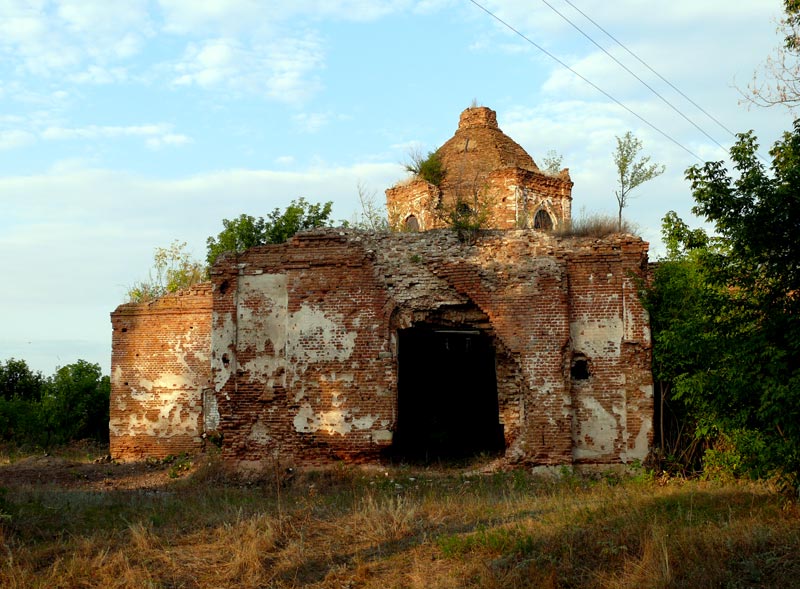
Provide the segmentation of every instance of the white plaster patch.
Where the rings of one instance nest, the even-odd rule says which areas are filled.
[[[252,426],[249,438],[249,440],[258,444],[264,445],[268,444],[271,439],[271,436],[269,436],[267,427],[262,421],[258,421]]]
[[[603,358],[620,357],[620,347],[623,335],[623,321],[619,318],[586,318],[570,323],[570,334],[573,350],[583,353],[592,358]]]
[[[120,386],[123,382],[123,371],[121,366],[117,365],[114,370],[111,376],[111,380],[112,384],[116,386]]]
[[[617,422],[613,414],[609,412],[594,398],[584,398],[580,400],[590,414],[588,418],[578,424],[577,436],[573,453],[575,458],[594,458],[607,454],[613,449],[614,441],[617,435]]]
[[[220,315],[214,311],[212,318],[211,348],[212,354],[216,361],[214,376],[214,385],[217,392],[221,391],[231,376],[235,362],[233,350],[235,346],[235,326],[233,318],[230,313],[226,313],[220,320]],[[227,364],[223,363],[222,358],[227,353],[229,360]]]
[[[205,389],[203,392],[203,417],[204,431],[209,432],[219,430],[220,417],[217,400],[216,393],[213,389]]]
[[[251,382],[263,383],[270,389],[276,385],[285,386],[285,357],[288,299],[286,274],[264,274],[262,275],[241,277],[239,284],[239,302],[237,311],[239,322],[238,349],[252,349],[256,356],[242,367]]]
[[[352,424],[354,429],[359,430],[364,430],[369,429],[373,426],[376,421],[376,417],[371,415],[367,415],[362,417],[352,420]]]
[[[294,418],[293,423],[296,431],[300,433],[312,433],[319,430],[319,419],[312,408],[308,403],[304,403],[300,408]]]
[[[648,419],[643,421],[642,425],[634,441],[634,448],[629,450],[627,454],[627,457],[632,460],[644,460],[649,452],[648,436],[652,428],[652,422]]]
[[[368,430],[376,423],[377,417],[370,415],[354,418],[351,411],[347,410],[335,409],[328,411],[315,412],[309,403],[303,403],[293,421],[295,430],[300,433],[313,433],[319,431],[331,434],[345,435],[355,430]]]
[[[388,444],[392,442],[393,438],[393,433],[388,430],[383,429],[381,430],[376,430],[372,432],[372,439],[373,443],[380,444]]]
[[[147,394],[148,400],[144,403],[139,412],[130,412],[121,419],[113,420],[109,423],[109,428],[112,435],[140,435],[161,438],[167,438],[179,435],[186,435],[193,436],[197,435],[197,422],[200,412],[198,406],[184,403],[180,396],[185,395],[187,391],[161,391],[153,395]]]
[[[292,359],[303,360],[312,363],[327,361],[343,361],[349,359],[355,347],[356,331],[348,332],[344,327],[322,311],[304,304],[298,311],[289,315],[287,339],[287,356]]]

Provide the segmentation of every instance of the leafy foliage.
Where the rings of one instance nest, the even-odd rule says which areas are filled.
[[[343,226],[368,231],[389,231],[389,226],[387,212],[383,206],[377,204],[375,192],[369,190],[360,182],[357,189],[362,212],[352,220],[343,222]]]
[[[706,453],[707,465],[736,465],[735,474],[774,475],[797,487],[800,470],[800,305],[800,172],[800,123],[772,148],[772,172],[770,176],[756,156],[758,146],[752,134],[742,134],[730,154],[737,174],[731,175],[719,161],[687,170],[697,204],[693,211],[713,223],[718,236],[711,238],[700,230],[690,230],[673,212],[664,219],[664,234],[670,256],[657,269],[648,301],[654,328],[654,377],[666,385],[666,404],[671,406],[689,438],[678,444],[684,451],[697,441],[712,451]]]
[[[206,270],[202,263],[193,259],[190,254],[186,251],[187,243],[175,240],[167,247],[156,247],[154,254],[154,263],[147,280],[139,281],[129,288],[127,293],[128,301],[138,303],[157,299],[165,295],[182,289],[205,280],[207,275]]]
[[[650,163],[650,156],[638,157],[642,147],[642,142],[629,131],[622,138],[616,137],[617,147],[613,157],[617,172],[618,189],[614,192],[618,203],[618,228],[622,228],[622,210],[628,203],[632,191],[642,184],[662,174],[666,168],[662,165]]]
[[[457,233],[459,240],[466,243],[474,243],[479,231],[486,226],[489,214],[488,207],[478,199],[465,199],[457,198],[455,203],[447,209],[446,215],[449,226]]]
[[[779,29],[784,37],[784,42],[765,62],[762,75],[755,73],[746,91],[740,91],[747,102],[759,106],[766,107],[780,105],[793,109],[800,105],[800,0],[784,0],[784,17],[780,22]]]
[[[41,397],[44,380],[41,372],[33,372],[24,360],[11,358],[6,360],[4,364],[0,364],[0,397],[6,400],[18,399],[24,401],[38,401]]]
[[[24,361],[9,359],[0,372],[7,374],[9,365],[13,368],[15,376],[13,382],[7,378],[4,382],[8,386],[0,399],[0,432],[4,440],[23,445],[49,446],[74,440],[90,438],[100,441],[108,441],[110,378],[102,375],[99,365],[81,360],[57,369],[56,373],[44,380],[40,373],[31,371]]]
[[[561,171],[562,167],[563,157],[554,150],[550,149],[546,154],[542,161],[543,165],[542,171],[548,175],[555,176]]]
[[[211,267],[219,256],[228,252],[240,253],[251,247],[261,245],[283,243],[299,231],[328,225],[330,221],[332,202],[321,204],[310,204],[302,197],[294,201],[282,212],[277,207],[265,218],[243,214],[234,220],[223,219],[223,229],[218,235],[207,239],[207,264]]]
[[[424,155],[418,151],[414,151],[409,154],[410,161],[405,164],[405,169],[435,186],[439,186],[446,176],[446,170],[440,157],[438,151],[431,151]]]
[[[103,376],[99,365],[82,360],[59,368],[55,374],[48,379],[42,407],[48,444],[58,443],[87,438],[102,440],[108,440],[110,381],[109,376]]]

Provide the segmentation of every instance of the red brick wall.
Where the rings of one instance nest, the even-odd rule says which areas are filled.
[[[638,281],[644,279],[647,259],[642,256],[641,243],[620,241],[572,252],[567,258],[570,292],[570,317],[572,361],[583,358],[588,362],[588,379],[572,379],[574,456],[576,462],[599,463],[642,459],[652,442],[652,421],[653,409],[649,318],[637,297]]]
[[[128,459],[196,451],[202,447],[204,429],[218,429],[223,437],[223,457],[243,465],[260,465],[273,460],[319,463],[335,460],[374,461],[390,446],[397,417],[397,330],[422,324],[477,328],[494,342],[500,420],[504,425],[507,459],[537,464],[614,464],[644,458],[652,439],[653,402],[648,318],[637,297],[637,280],[646,277],[647,243],[630,236],[613,236],[605,240],[559,238],[528,230],[483,233],[474,244],[461,243],[450,230],[413,234],[373,234],[327,228],[296,236],[287,244],[260,247],[219,261],[212,272],[213,291],[208,284],[148,304],[122,305],[113,313],[111,449],[115,458]],[[570,370],[578,362],[586,364],[584,374]]]
[[[542,209],[550,218],[555,229],[562,228],[570,223],[572,182],[567,168],[554,175],[543,173],[524,149],[501,131],[497,125],[496,113],[485,107],[473,107],[462,112],[458,128],[454,136],[443,144],[437,152],[447,173],[438,188],[418,178],[402,182],[386,190],[387,206],[391,226],[402,231],[407,218],[412,215],[418,220],[421,231],[449,226],[448,212],[453,210],[457,202],[465,202],[480,214],[483,227],[498,229],[533,228],[535,214]]]
[[[215,284],[212,359],[226,458],[245,463],[281,458],[314,463],[333,459],[375,460],[390,441],[396,417],[396,329],[434,321],[478,327],[495,341],[501,419],[505,426],[508,459],[540,464],[617,463],[643,457],[651,438],[652,388],[648,319],[638,300],[634,278],[645,269],[647,244],[628,235],[602,240],[557,239],[534,231],[489,232],[472,245],[460,243],[450,231],[409,234],[370,235],[352,231],[323,230],[295,237],[288,245],[259,247],[217,264],[212,276]],[[586,360],[591,375],[582,381],[571,377],[570,366],[576,358]]]
[[[120,305],[111,315],[112,329],[111,393],[110,412],[110,452],[115,459],[128,460],[146,457],[160,457],[201,450],[203,441],[203,390],[210,388],[210,369],[211,285],[206,283],[150,303]]]
[[[389,349],[387,294],[375,275],[369,253],[333,232],[297,237],[289,244],[256,248],[215,267],[214,334],[212,358],[224,439],[224,457],[244,463],[290,457],[309,463],[343,459],[351,460],[372,459],[386,445],[395,409],[396,367]]]

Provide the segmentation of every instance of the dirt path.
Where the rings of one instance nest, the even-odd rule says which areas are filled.
[[[23,458],[8,464],[0,464],[0,487],[10,488],[28,486],[45,486],[52,485],[61,488],[96,490],[119,490],[150,489],[162,487],[172,481],[173,465],[159,462],[138,462],[128,463],[79,461],[56,456],[41,455]]]

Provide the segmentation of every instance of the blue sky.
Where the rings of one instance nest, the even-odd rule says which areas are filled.
[[[501,128],[540,162],[550,148],[561,154],[575,181],[573,210],[615,214],[613,139],[629,130],[643,140],[646,152],[668,169],[664,175],[642,187],[626,212],[658,256],[660,218],[672,208],[692,224],[690,190],[682,174],[696,159],[497,22],[468,0],[296,0],[292,2],[237,0],[0,0],[0,333],[0,360],[17,356],[45,374],[79,358],[99,363],[107,373],[110,362],[110,312],[123,301],[127,286],[147,276],[154,248],[179,238],[199,258],[204,258],[206,237],[219,233],[222,219],[245,213],[260,216],[301,196],[313,202],[333,201],[335,219],[349,219],[358,210],[357,187],[360,183],[382,200],[383,190],[405,176],[402,167],[410,148],[433,149],[454,134],[460,112],[474,100],[497,111]],[[569,0],[730,129],[756,131],[765,151],[793,121],[787,110],[748,108],[740,104],[740,92],[781,40],[776,31],[780,0],[674,0],[670,2]],[[725,153],[612,61],[541,0],[487,0],[480,3],[704,160],[725,159]],[[563,0],[548,0],[724,146],[733,138],[653,76]]]

